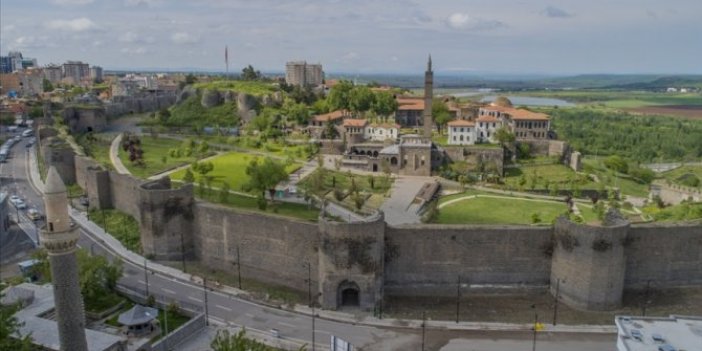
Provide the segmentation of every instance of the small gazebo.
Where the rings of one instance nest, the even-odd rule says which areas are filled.
[[[127,334],[136,335],[142,335],[151,333],[154,329],[152,322],[158,317],[158,309],[140,305],[136,305],[129,310],[119,315],[118,320],[119,323],[127,328]]]

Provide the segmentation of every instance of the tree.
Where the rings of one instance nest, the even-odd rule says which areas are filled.
[[[371,111],[375,112],[378,116],[383,116],[385,120],[389,115],[390,115],[396,111],[398,105],[396,100],[394,96],[390,92],[384,91],[379,92],[375,93],[375,98],[371,106]]]
[[[188,167],[185,171],[183,178],[183,181],[186,183],[193,183],[195,179],[194,180],[194,175]]]
[[[628,173],[628,168],[629,170],[628,163],[621,156],[613,155],[606,158],[603,163],[608,168],[620,173],[624,173],[624,174]]]
[[[208,161],[204,161],[200,162],[196,161],[192,163],[190,169],[191,167],[194,171],[198,173],[203,177],[205,176],[214,169],[214,164]]]
[[[104,256],[96,255],[92,256],[85,250],[79,250],[77,256],[79,268],[79,283],[81,288],[81,292],[85,299],[95,301],[105,295],[113,292],[118,280],[122,275],[123,271],[122,266],[122,262],[118,260],[111,264]]]
[[[194,84],[198,79],[191,73],[187,75],[186,74],[185,80],[185,84],[188,85]]]
[[[220,189],[219,197],[219,201],[223,203],[225,203],[228,201],[229,195],[230,187],[229,183],[225,182],[224,182]]]
[[[232,335],[228,330],[218,330],[217,333],[210,346],[214,351],[274,351],[278,349],[266,345],[256,340],[247,338],[245,327],[237,333]],[[297,351],[306,351],[306,346],[302,346]]]
[[[354,87],[352,82],[346,80],[342,80],[332,87],[330,90],[327,100],[328,105],[331,110],[350,110],[349,100],[349,96],[350,92]]]
[[[161,123],[166,123],[171,116],[171,114],[168,108],[164,108],[158,111],[158,118]]]
[[[260,71],[254,69],[252,65],[248,65],[242,69],[241,79],[247,81],[261,80],[262,75]]]
[[[50,92],[54,90],[53,84],[49,80],[45,78],[42,83],[44,92]]]
[[[447,105],[440,99],[434,99],[432,106],[432,115],[440,135],[443,134],[443,126],[453,119]]]
[[[287,103],[291,100],[287,100],[283,107],[285,109],[288,120],[294,121],[297,125],[307,125],[309,118],[310,114],[307,105],[300,103]]]
[[[0,305],[0,350],[27,351],[33,350],[33,346],[31,342],[31,335],[20,335],[20,329],[23,325],[13,316],[17,311],[19,306],[13,305]],[[1,293],[5,288],[5,284],[0,284],[0,299],[5,295]]]
[[[495,131],[495,138],[502,146],[506,146],[514,142],[516,138],[514,137],[516,136],[505,127],[502,127]]]
[[[267,156],[262,162],[259,162],[258,158],[253,159],[246,168],[246,173],[250,179],[248,184],[250,188],[257,190],[261,193],[261,198],[265,199],[265,191],[268,190],[272,201],[274,198],[275,190],[275,186],[279,183],[288,179],[289,177],[283,164]]]
[[[349,101],[349,109],[356,114],[362,114],[368,111],[371,107],[375,100],[375,94],[368,87],[364,86],[357,86],[350,90],[348,95]]]
[[[333,139],[338,136],[338,132],[335,125],[330,121],[327,121],[325,124],[323,133],[323,137],[330,139]]]

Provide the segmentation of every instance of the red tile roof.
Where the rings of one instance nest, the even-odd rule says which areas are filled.
[[[457,120],[455,120],[448,122],[448,126],[465,127],[474,127],[475,125],[476,124],[472,121],[471,121],[459,119]]]
[[[342,110],[337,110],[326,114],[316,115],[313,119],[314,121],[319,122],[326,122],[335,120],[342,119],[347,115],[348,115],[348,111]]]
[[[367,123],[367,120],[363,119],[345,119],[343,122],[343,126],[346,127],[365,127]]]

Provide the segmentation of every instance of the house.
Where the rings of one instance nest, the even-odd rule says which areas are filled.
[[[365,139],[375,141],[384,141],[389,139],[394,140],[398,138],[399,134],[400,126],[394,123],[373,123],[366,126],[365,131]]]
[[[547,114],[534,112],[522,109],[513,108],[510,101],[503,97],[495,102],[479,109],[477,121],[477,127],[478,139],[481,141],[495,142],[494,135],[497,129],[505,127],[515,135],[516,140],[545,140],[549,138],[550,124],[550,118]]]
[[[341,125],[344,118],[350,115],[349,111],[345,110],[337,110],[328,113],[314,116],[311,121],[312,126],[320,127],[324,126],[329,122],[336,125]]]
[[[422,126],[423,122],[422,120],[424,111],[425,103],[422,98],[404,97],[397,97],[396,100],[398,104],[398,107],[395,114],[395,122],[404,127],[413,127]]]
[[[474,144],[477,140],[477,131],[475,126],[475,122],[466,120],[458,119],[460,120],[455,120],[448,123],[448,141],[447,139],[449,145],[470,145]]]

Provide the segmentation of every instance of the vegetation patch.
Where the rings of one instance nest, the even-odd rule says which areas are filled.
[[[133,217],[129,215],[114,209],[107,209],[103,210],[91,209],[89,212],[89,219],[102,228],[125,246],[129,250],[137,253],[141,253],[140,231],[138,222]]]
[[[226,90],[257,96],[262,96],[276,92],[278,89],[273,84],[264,82],[256,81],[230,80],[218,80],[216,81],[196,83],[195,82],[194,87],[199,90],[202,89],[214,89],[222,91],[228,91]]]
[[[142,152],[140,159],[136,162],[130,158],[130,152],[124,148],[120,148],[118,155],[123,164],[127,167],[130,172],[137,177],[144,178],[184,165],[191,163],[202,157],[209,155],[209,146],[205,143],[197,143],[190,139],[183,141],[168,138],[164,138],[144,135],[139,138],[139,147]]]

